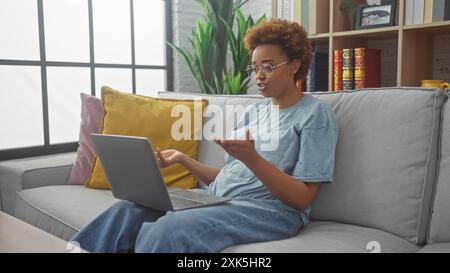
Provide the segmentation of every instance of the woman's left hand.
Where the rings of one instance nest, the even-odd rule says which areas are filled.
[[[229,154],[235,158],[245,163],[255,159],[259,156],[255,148],[254,144],[254,140],[251,136],[250,130],[246,128],[245,139],[243,140],[223,140],[213,139],[214,142],[220,146]]]

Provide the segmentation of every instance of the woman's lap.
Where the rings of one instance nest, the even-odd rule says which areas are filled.
[[[181,211],[163,213],[158,211],[137,206],[127,201],[122,201],[115,205],[99,216],[99,220],[95,223],[96,219],[89,225],[98,225],[113,224],[111,218],[115,218],[115,227],[104,230],[112,236],[120,236],[112,247],[133,248],[138,252],[217,252],[229,246],[247,243],[282,239],[295,235],[298,231],[302,224],[300,213],[285,208],[279,201],[244,198],[237,198],[225,204]],[[120,221],[129,223],[118,226]]]

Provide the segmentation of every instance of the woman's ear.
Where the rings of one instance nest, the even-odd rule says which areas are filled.
[[[292,75],[295,75],[297,73],[301,66],[301,61],[299,59],[296,59],[292,60],[291,66],[292,68]]]

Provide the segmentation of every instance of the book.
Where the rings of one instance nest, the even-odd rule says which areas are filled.
[[[342,90],[342,49],[336,49],[335,51],[334,49],[333,64],[333,91],[337,91]]]
[[[444,20],[450,20],[450,4],[447,0],[445,3],[444,18]]]
[[[450,20],[450,3],[446,1],[445,3],[444,18],[445,22],[447,20]]]
[[[317,30],[316,22],[316,18],[317,10],[316,1],[309,1],[309,14],[313,15],[315,16],[309,16],[309,20],[308,27],[309,31],[308,31],[310,35],[312,34],[316,34]]]
[[[446,0],[434,0],[433,10],[432,19],[433,22],[442,21],[444,20],[445,4]]]
[[[316,91],[328,91],[329,89],[328,82],[329,84],[329,56],[328,52],[326,53],[319,53],[319,55],[317,61],[318,63],[316,79]]]
[[[313,51],[313,55],[309,73],[306,82],[306,92],[327,91],[328,89],[328,53]]]
[[[405,1],[405,25],[410,25],[414,23],[414,0],[407,0],[409,1]]]
[[[431,23],[433,18],[433,0],[427,0],[425,1],[424,14],[424,23]]]
[[[309,0],[301,0],[301,24],[308,33],[309,31]]]
[[[379,49],[363,48],[354,48],[354,59],[355,89],[370,88],[375,88],[380,87],[381,81],[380,74],[381,76],[381,52]]]
[[[302,1],[300,0],[294,0],[294,18],[295,22],[299,23],[301,26],[301,22],[302,18],[301,19],[302,13]]]
[[[343,49],[342,68],[342,90],[353,90],[354,88],[354,49]]]
[[[424,20],[424,14],[425,4],[424,0],[412,0],[410,1],[414,1],[414,10],[413,23],[416,24],[423,24]]]
[[[446,0],[434,0],[433,3],[433,8],[432,21],[434,22],[450,20],[450,1]]]

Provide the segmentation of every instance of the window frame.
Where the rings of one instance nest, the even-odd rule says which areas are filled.
[[[89,24],[89,36],[90,62],[73,62],[47,61],[46,57],[44,19],[43,4],[43,0],[37,0],[40,61],[36,61],[0,59],[0,65],[23,66],[39,66],[41,69],[41,80],[42,102],[44,130],[44,145],[0,150],[0,161],[23,158],[63,153],[76,151],[78,147],[78,142],[74,142],[57,144],[50,144],[48,96],[47,81],[47,67],[83,67],[90,68],[91,84],[91,95],[96,96],[95,83],[95,68],[126,68],[132,70],[132,92],[136,95],[136,69],[162,70],[166,70],[166,89],[170,91],[173,90],[173,63],[172,59],[173,53],[172,48],[166,43],[165,49],[166,61],[166,65],[136,65],[135,56],[134,9],[134,0],[129,0],[130,4],[131,36],[131,50],[132,64],[95,63],[94,57],[93,7],[92,0],[88,0]],[[160,0],[165,2],[165,11],[164,22],[166,41],[172,43],[172,0]],[[73,126],[79,126],[78,123]]]

